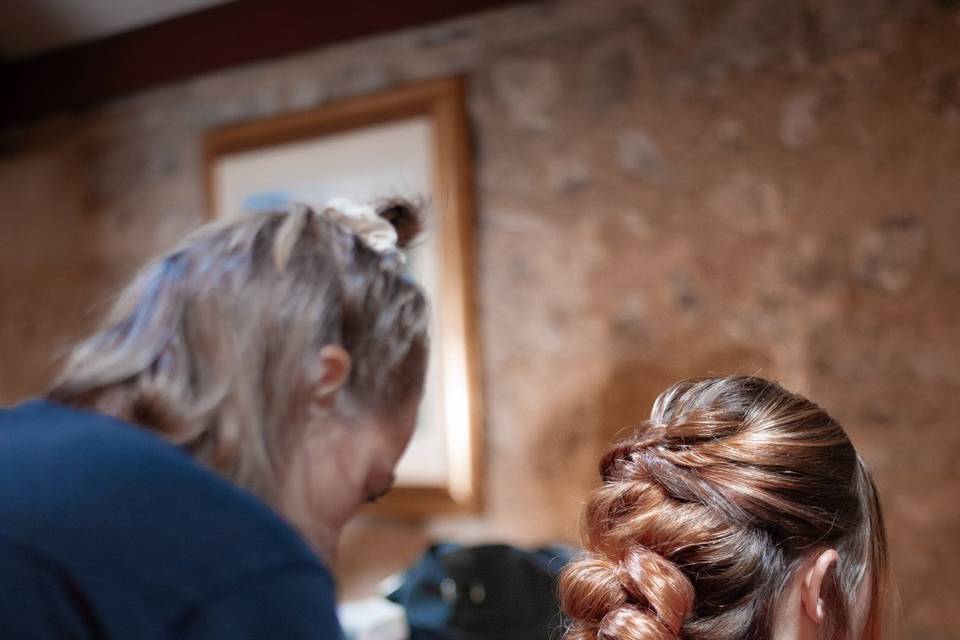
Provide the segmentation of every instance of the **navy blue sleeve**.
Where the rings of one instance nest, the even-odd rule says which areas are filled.
[[[206,602],[183,620],[175,636],[184,640],[257,640],[271,638],[282,638],[290,640],[342,640],[342,634],[336,615],[336,607],[332,582],[327,574],[306,568],[288,570],[281,573],[247,581]]]
[[[22,640],[91,640],[101,635],[85,602],[64,572],[53,563],[12,544],[0,537],[0,573],[5,588],[0,591],[0,638],[16,638]]]

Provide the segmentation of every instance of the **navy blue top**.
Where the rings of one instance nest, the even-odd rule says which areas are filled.
[[[188,455],[150,433],[114,419],[49,402],[34,401],[0,412],[0,638],[59,640],[102,638],[128,640],[181,639],[249,639],[332,640],[342,638],[335,613],[334,585],[328,571],[290,526],[260,501],[199,465]]]

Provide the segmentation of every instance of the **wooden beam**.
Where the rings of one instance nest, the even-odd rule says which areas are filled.
[[[82,109],[112,98],[224,68],[282,56],[309,49],[389,31],[412,27],[511,4],[519,4],[522,0],[345,0],[338,2],[315,0],[238,0],[120,34],[0,66],[0,83],[4,94],[0,102],[0,121],[11,122],[32,119],[52,113]]]

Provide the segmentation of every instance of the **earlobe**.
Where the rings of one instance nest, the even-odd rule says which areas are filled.
[[[821,552],[813,559],[812,563],[806,570],[803,580],[801,597],[805,614],[816,624],[821,624],[825,618],[824,604],[822,593],[823,584],[830,572],[835,569],[838,558],[837,552],[833,549],[828,549]]]
[[[345,349],[337,345],[327,345],[320,350],[317,360],[317,374],[315,379],[314,392],[315,399],[326,403],[341,389],[348,379],[351,367],[351,358]]]

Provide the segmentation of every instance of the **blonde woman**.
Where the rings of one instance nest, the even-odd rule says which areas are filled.
[[[887,587],[887,556],[884,528],[875,487],[866,467],[839,424],[815,404],[763,378],[736,376],[682,381],[664,392],[655,403],[650,418],[629,438],[611,448],[601,461],[602,486],[591,496],[584,513],[587,554],[567,568],[561,582],[562,605],[572,621],[566,640],[879,640]]]
[[[339,203],[318,213],[302,206],[207,226],[146,267],[123,293],[101,329],[76,347],[47,397],[0,412],[0,638],[216,639],[225,638],[331,639],[341,637],[334,611],[334,586],[328,570],[341,528],[360,506],[390,490],[394,467],[412,434],[427,361],[427,306],[422,291],[403,274],[401,250],[419,230],[418,212],[404,202],[389,202],[375,209]]]

